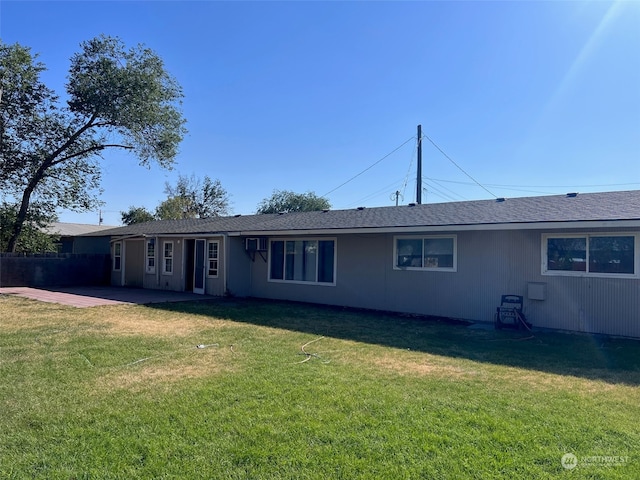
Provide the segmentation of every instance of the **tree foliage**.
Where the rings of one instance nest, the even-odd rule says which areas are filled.
[[[212,180],[206,175],[202,181],[193,174],[189,177],[180,175],[175,186],[165,183],[165,193],[169,197],[156,208],[156,219],[207,218],[221,216],[228,214],[229,202],[228,194],[218,179]]]
[[[314,192],[299,193],[283,190],[274,190],[272,196],[263,200],[259,205],[257,211],[258,214],[299,212],[310,211],[318,211],[332,208],[329,202],[326,198],[317,196]]]
[[[57,220],[56,216],[48,213],[46,209],[37,204],[32,204],[29,214],[25,220],[23,228],[23,233],[20,237],[14,250],[15,252],[30,253],[57,252],[56,242],[60,239],[58,235],[53,235],[46,232],[46,228],[53,222]],[[0,204],[0,251],[7,251],[7,247],[18,210],[17,205],[4,202]]]
[[[130,225],[134,224],[147,222],[155,220],[155,216],[144,207],[139,207],[131,206],[128,211],[124,211],[120,212],[121,216],[122,223],[125,225]]]
[[[127,225],[154,220],[172,220],[190,218],[207,218],[228,215],[229,201],[228,194],[219,180],[211,180],[207,175],[202,180],[193,175],[189,177],[180,175],[175,185],[165,183],[165,192],[168,197],[157,206],[154,215],[143,207],[137,207],[131,206],[128,211],[121,213],[123,223]]]
[[[156,161],[162,167],[170,168],[177,153],[178,146],[185,132],[183,118],[179,108],[182,96],[181,86],[166,71],[162,61],[154,52],[143,46],[127,49],[119,39],[106,36],[100,36],[81,44],[81,51],[72,57],[66,88],[68,101],[63,104],[57,95],[39,79],[45,68],[26,46],[0,44],[0,84],[2,91],[0,102],[0,192],[14,199],[18,208],[7,244],[8,251],[15,251],[33,201],[46,206],[53,211],[60,208],[84,212],[97,206],[101,172],[98,160],[103,150],[120,148],[132,151],[143,166]]]

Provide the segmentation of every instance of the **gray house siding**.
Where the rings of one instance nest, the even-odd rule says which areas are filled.
[[[85,237],[79,236],[73,238],[73,253],[78,254],[109,254],[110,237],[106,236],[102,237]]]
[[[121,271],[116,271],[112,260],[111,277],[111,285],[126,286],[175,291],[193,291],[194,260],[193,256],[194,238],[160,236],[155,237],[128,239],[112,243],[110,254],[114,255],[114,244],[119,243],[123,244],[122,252]],[[205,294],[217,296],[224,296],[225,286],[224,237],[211,237],[203,240],[218,242],[218,272],[216,276],[205,275]],[[155,269],[148,270],[146,263],[146,241],[152,238],[155,240]],[[167,272],[164,267],[165,263],[164,251],[166,243],[172,243],[173,247],[172,264],[171,272]],[[208,243],[205,243],[205,268],[207,265],[207,251]]]
[[[244,237],[225,237],[228,244],[224,253],[228,255],[226,263],[227,273],[227,288],[230,295],[243,297],[256,295],[252,293],[253,279],[255,275],[266,278],[266,266],[264,270],[259,269],[265,263],[258,253],[253,261],[245,251]]]
[[[492,322],[502,294],[523,295],[525,315],[535,326],[587,332],[640,337],[640,279],[560,276],[542,274],[542,235],[549,231],[529,230],[444,232],[437,233],[455,235],[457,243],[457,271],[423,271],[394,269],[394,234],[341,235],[336,238],[336,286],[327,285],[268,282],[268,263],[258,259],[250,265],[251,273],[250,295],[263,298],[281,299],[410,313],[443,316],[479,321]],[[546,293],[543,301],[528,298],[529,284],[542,285]],[[582,230],[572,233],[589,233]]]
[[[209,295],[220,296],[224,296],[226,287],[225,282],[225,278],[227,265],[225,253],[225,237],[211,237],[207,239],[207,241],[218,241],[218,273],[216,277],[206,277],[206,281],[205,294]],[[206,268],[207,257],[206,259],[207,251],[205,247],[205,266]]]

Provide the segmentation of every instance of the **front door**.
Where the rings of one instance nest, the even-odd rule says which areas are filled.
[[[196,239],[195,242],[194,269],[193,293],[204,294],[205,292],[205,254],[206,240]]]

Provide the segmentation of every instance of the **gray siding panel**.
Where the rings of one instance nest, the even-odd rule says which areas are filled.
[[[208,241],[218,241],[218,273],[217,277],[206,277],[206,281],[205,294],[217,296],[225,296],[225,285],[224,281],[225,271],[225,252],[224,243],[225,239],[222,237],[213,237],[206,239],[207,241],[205,247],[205,268],[207,268],[208,262],[207,256],[208,254]]]
[[[534,326],[588,332],[640,337],[640,279],[624,278],[576,277],[542,275],[541,244],[543,231],[523,230],[506,231],[471,231],[455,233],[457,240],[457,272],[399,270],[393,269],[393,250],[394,236],[390,234],[338,236],[336,245],[337,259],[336,286],[329,286],[267,282],[267,263],[259,259],[249,265],[251,277],[249,295],[267,298],[292,300],[411,313],[443,316],[480,321],[491,322],[503,294],[523,295],[525,313]],[[541,300],[528,299],[528,283],[543,283],[546,287],[546,298]]]
[[[253,263],[245,251],[244,243],[244,239],[240,237],[227,237],[225,241],[229,242],[228,249],[223,249],[225,255],[228,253],[227,264],[227,288],[230,295],[238,296],[242,297],[256,295],[252,293],[252,279],[253,275],[260,274],[266,275],[266,269],[260,273],[260,267],[264,262],[258,254]]]

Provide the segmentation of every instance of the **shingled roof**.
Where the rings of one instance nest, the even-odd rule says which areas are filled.
[[[404,230],[410,228],[437,228],[453,230],[463,227],[486,226],[513,228],[524,225],[532,226],[552,223],[634,221],[634,226],[640,226],[640,190],[628,191],[544,196],[400,206],[290,213],[147,222],[100,232],[99,235],[123,236],[135,235],[190,234],[212,234],[219,233],[255,235],[283,232],[317,232],[337,233],[341,231],[358,229],[391,231],[395,229]]]

